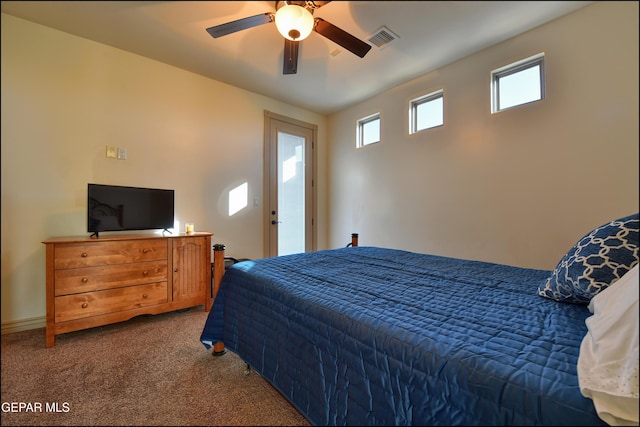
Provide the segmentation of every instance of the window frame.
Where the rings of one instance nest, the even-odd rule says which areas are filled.
[[[356,147],[360,148],[381,142],[381,116],[380,112],[378,112],[368,116],[358,119],[356,123]],[[379,133],[377,141],[373,141],[366,143],[364,141],[364,127],[368,124],[373,122],[378,120]]]
[[[494,70],[491,73],[491,113],[493,114],[544,100],[546,95],[545,86],[545,77],[544,52],[543,52],[524,59]],[[500,92],[500,78],[507,77],[532,68],[539,66],[540,98],[503,108],[499,106]]]
[[[413,99],[409,101],[409,134],[411,135],[437,127],[444,126],[444,89],[440,89],[430,93]],[[438,125],[428,127],[420,129],[417,129],[418,115],[418,107],[438,99],[442,99],[442,123]]]

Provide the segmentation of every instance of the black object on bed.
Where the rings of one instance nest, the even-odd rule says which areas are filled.
[[[375,247],[362,246],[312,252],[236,263],[225,274],[200,339],[207,349],[220,341],[272,384],[314,425],[605,425],[596,412],[593,402],[580,393],[576,368],[581,342],[587,331],[585,320],[591,314],[586,305],[556,302],[537,294],[553,272]]]

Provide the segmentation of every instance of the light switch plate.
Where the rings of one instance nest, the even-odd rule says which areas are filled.
[[[117,158],[123,160],[123,159],[127,159],[127,149],[125,148],[118,148],[117,151]]]
[[[109,158],[116,158],[116,147],[112,146],[106,146],[106,157]]]

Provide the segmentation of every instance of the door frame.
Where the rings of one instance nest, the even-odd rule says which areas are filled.
[[[270,256],[270,248],[271,234],[275,228],[271,226],[271,206],[272,192],[270,184],[271,180],[271,174],[277,172],[272,170],[271,151],[272,146],[276,141],[271,141],[272,129],[272,120],[280,121],[285,123],[304,128],[312,132],[312,140],[310,141],[311,151],[311,189],[310,212],[306,215],[310,215],[311,237],[310,247],[313,252],[317,249],[317,177],[317,153],[316,146],[318,125],[313,124],[295,119],[265,110],[264,113],[264,131],[263,158],[264,162],[263,173],[263,251],[264,257]]]

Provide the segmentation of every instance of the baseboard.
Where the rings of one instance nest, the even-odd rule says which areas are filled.
[[[46,318],[47,317],[43,316],[36,317],[14,321],[5,322],[1,324],[1,334],[3,335],[22,331],[46,327]]]

